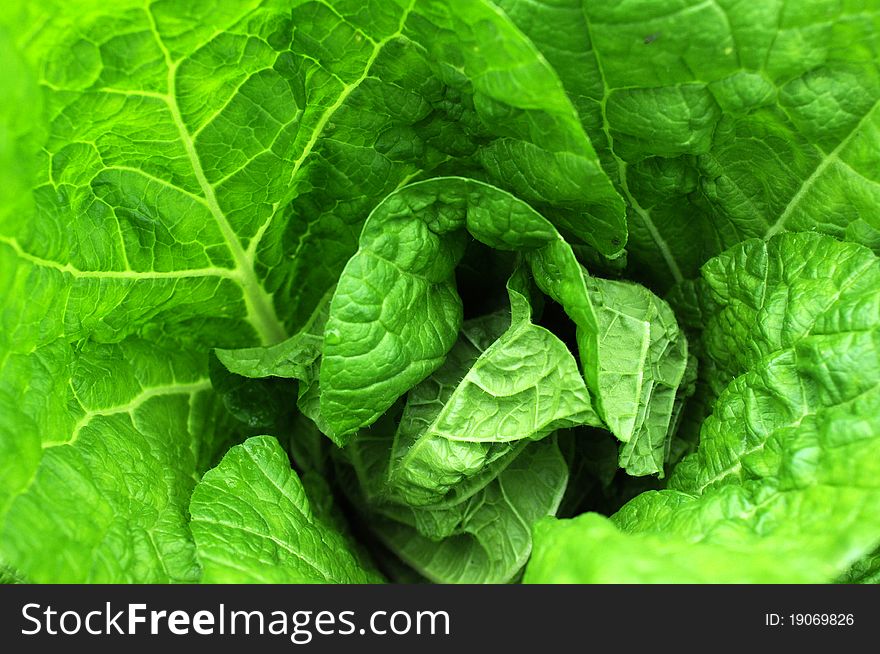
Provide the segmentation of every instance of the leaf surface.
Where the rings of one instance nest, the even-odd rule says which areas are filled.
[[[261,436],[252,438],[229,450],[217,467],[207,472],[194,490],[190,504],[191,526],[202,573],[201,581],[209,583],[374,583],[382,580],[377,573],[364,567],[344,537],[314,511],[302,483],[292,469],[286,455],[274,438]]]

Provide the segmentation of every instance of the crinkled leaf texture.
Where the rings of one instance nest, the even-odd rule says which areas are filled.
[[[368,516],[367,524],[387,546],[423,576],[444,583],[509,582],[525,563],[531,548],[531,529],[536,520],[556,512],[568,479],[568,468],[551,433],[555,429],[599,421],[590,405],[588,391],[572,354],[551,332],[531,322],[527,273],[519,268],[508,284],[511,309],[464,322],[459,338],[442,367],[410,391],[400,412],[391,411],[371,428],[360,431],[341,456],[347,492]]]
[[[532,528],[540,522],[530,580],[873,580],[878,576],[878,386],[878,172],[880,15],[876,1],[818,0],[814,2],[509,0],[249,0],[241,2],[8,0],[0,17],[0,288],[0,580],[41,582],[376,581],[331,494],[340,491],[388,550],[428,579],[451,582],[516,580],[532,549]],[[620,440],[618,462],[628,475],[660,475],[681,456],[663,491],[639,494],[608,522],[590,515],[571,523],[553,522],[572,472],[600,471],[601,484],[613,485],[612,456],[584,463],[564,428],[601,422]],[[461,260],[488,251],[512,264],[493,271],[500,287],[513,269],[505,311],[503,291],[465,312]],[[673,291],[679,320],[701,333],[690,349],[667,303],[644,287],[585,274],[582,264]],[[717,568],[751,555],[740,577]]]
[[[528,278],[516,273],[508,286],[511,308],[509,317],[493,315],[471,321],[463,328],[461,337],[443,367],[409,393],[389,452],[390,460],[384,478],[388,482],[383,492],[411,506],[436,504],[451,492],[461,497],[460,484],[484,472],[487,465],[514,453],[520,441],[540,439],[557,429],[584,424],[600,424],[590,405],[589,395],[574,358],[562,342],[547,330],[532,323],[529,302],[522,290]],[[493,341],[493,334],[506,322],[506,330]]]
[[[231,371],[257,377],[268,375],[300,379],[300,409],[339,445],[348,445],[341,457],[349,493],[381,541],[425,577],[444,582],[508,581],[519,571],[532,545],[528,533],[536,520],[557,510],[569,475],[555,442],[539,448],[528,444],[562,428],[603,424],[591,405],[588,381],[600,395],[596,403],[624,444],[620,458],[634,475],[662,472],[674,400],[687,363],[686,343],[667,304],[638,285],[589,278],[558,231],[529,205],[495,186],[454,176],[413,183],[391,194],[372,212],[361,235],[359,249],[342,272],[324,323],[322,307],[307,330],[273,347],[218,352]],[[507,284],[510,309],[464,322],[454,274],[469,236],[496,250],[517,252],[521,263]],[[577,325],[584,376],[566,345],[550,331],[533,323],[531,305],[539,289],[558,302]],[[532,498],[517,496],[527,484],[509,480],[530,477]],[[316,380],[314,358],[321,349],[320,372]]]
[[[587,278],[587,287],[597,315],[598,349],[597,382],[601,412],[609,428],[622,442],[619,459],[620,466],[633,476],[663,474],[677,393],[683,379],[688,362],[687,341],[667,303],[642,286],[633,283]]]
[[[204,583],[374,583],[382,579],[378,574],[364,566],[345,537],[314,512],[302,483],[292,470],[286,454],[274,438],[263,436],[251,438],[229,450],[219,465],[206,473],[193,492],[190,505],[191,527]]]
[[[470,487],[470,495],[436,506],[411,506],[393,503],[368,504],[352,478],[348,482],[351,495],[364,512],[371,529],[388,548],[421,575],[433,581],[443,583],[504,583],[514,579],[528,559],[532,548],[532,529],[540,519],[554,515],[562,499],[568,478],[568,466],[554,438],[550,437],[518,449],[516,454],[492,466],[481,479],[482,484]],[[358,441],[349,446],[354,449],[353,464],[357,473],[377,473],[376,467],[364,469],[363,465],[377,462],[368,458],[373,452],[358,452]],[[360,445],[366,450],[375,444],[365,443]]]
[[[572,253],[553,226],[522,200],[491,185],[463,178],[434,178],[405,187],[385,198],[370,216],[361,235],[359,249],[343,270],[330,306],[320,373],[321,411],[338,442],[345,444],[348,435],[376,420],[397,398],[440,366],[457,338],[462,318],[461,300],[456,290],[454,271],[464,251],[468,234],[495,249],[521,251],[529,259],[533,251],[552,248],[567,250],[569,264],[578,267]]]
[[[528,279],[521,268],[509,282],[510,314],[498,313],[467,321],[444,366],[410,392],[398,418],[396,411],[371,429],[361,431],[345,451],[343,464],[350,496],[370,517],[367,523],[387,546],[422,575],[434,581],[468,583],[509,581],[525,563],[531,548],[531,528],[537,519],[555,513],[567,483],[568,469],[554,438],[548,436],[554,429],[598,421],[590,406],[588,392],[570,351],[546,329],[532,324],[529,304],[524,292]]]
[[[877,160],[880,138],[880,7],[873,1],[812,0],[808,2],[716,0],[657,0],[650,2],[607,2],[588,0],[496,0],[536,44],[560,76],[606,169],[627,202],[630,272],[659,286],[694,277],[707,258],[749,237],[768,237],[783,230],[819,231],[880,250],[880,167]]]
[[[687,362],[687,344],[667,304],[639,285],[590,278],[558,231],[531,207],[505,191],[485,183],[452,176],[413,183],[387,196],[371,214],[360,237],[360,247],[342,272],[327,312],[323,302],[300,333],[273,347],[218,351],[218,355],[232,372],[252,377],[273,376],[298,378],[302,382],[300,407],[338,444],[345,445],[356,431],[376,421],[399,397],[444,363],[458,334],[462,317],[461,300],[456,290],[455,271],[470,236],[495,250],[520,252],[540,289],[559,302],[578,327],[578,340],[585,377],[596,398],[597,408],[611,429],[626,445],[621,455],[625,467],[634,475],[661,472],[675,395]],[[313,370],[320,353],[319,375]]]
[[[706,570],[707,578],[722,579],[721,565],[735,566],[735,552],[775,552],[783,564],[812,559],[811,574],[791,573],[789,581],[833,580],[880,543],[880,260],[866,248],[813,234],[784,234],[765,241],[749,240],[712,260],[703,268],[704,279],[713,296],[704,339],[717,384],[725,384],[702,428],[699,450],[678,464],[666,490],[641,494],[611,518],[621,531],[636,535],[629,537],[585,517],[578,525],[544,525],[535,547],[539,553],[527,575],[533,582],[554,579],[552,563],[575,529],[583,539],[604,538],[596,547],[623,547],[632,553],[621,565],[620,578],[632,580],[636,570],[645,569],[645,580],[672,580],[669,575],[657,577],[653,549],[639,549],[638,543],[663,541],[667,550],[686,561],[689,546],[697,557],[711,553],[719,570]],[[597,567],[586,552],[565,574],[584,581],[615,579],[615,570]],[[754,571],[746,566],[740,576],[724,577],[730,581],[752,581]],[[681,581],[695,579],[683,571]]]
[[[194,471],[203,470],[223,442],[228,421],[210,388],[203,357],[159,349],[153,344],[131,339],[119,344],[86,344],[77,351],[57,341],[40,347],[30,355],[10,354],[4,370],[28,380],[30,391],[14,397],[19,403],[15,413],[4,413],[18,427],[3,456],[5,521],[2,530],[3,556],[33,580],[44,582],[144,582],[197,581],[199,574],[190,537],[186,507],[194,482]],[[163,365],[156,365],[156,356],[163,358]]]
[[[485,2],[248,2],[238,3],[49,1],[45,3],[6,2],[2,19],[18,42],[3,38],[3,97],[16,100],[0,110],[0,160],[4,182],[0,197],[0,527],[0,557],[34,581],[196,581],[200,573],[188,524],[188,500],[193,484],[240,433],[209,384],[207,357],[210,350],[274,345],[304,327],[352,255],[366,214],[393,189],[446,165],[488,179],[533,200],[574,235],[611,256],[626,243],[623,202],[606,176],[556,76],[534,47],[501,12]],[[289,365],[309,367],[306,358]]]
[[[388,196],[371,214],[360,237],[360,248],[343,270],[331,302],[326,327],[320,373],[320,413],[331,437],[343,446],[356,431],[372,423],[406,391],[439,367],[450,350],[461,326],[462,306],[455,287],[455,268],[465,250],[467,235],[497,250],[520,252],[541,291],[560,303],[577,326],[580,356],[587,384],[596,397],[598,411],[622,441],[636,440],[632,447],[647,450],[627,458],[651,459],[653,449],[663,450],[676,389],[681,380],[686,362],[686,344],[667,305],[644,288],[589,279],[570,247],[553,225],[520,199],[490,184],[453,176],[414,183]],[[632,465],[639,475],[659,471],[659,462],[639,462]],[[601,326],[593,301],[604,305]]]

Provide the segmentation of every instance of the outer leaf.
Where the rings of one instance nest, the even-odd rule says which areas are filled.
[[[341,534],[313,513],[302,484],[292,470],[285,454],[276,440],[270,437],[254,437],[228,451],[219,465],[206,473],[193,492],[190,509],[197,554],[203,570],[202,581],[214,583],[365,583],[381,581],[374,571],[364,568]]]
[[[499,4],[533,40],[559,74],[607,170],[628,202],[630,271],[658,285],[692,277],[707,258],[748,237],[769,236],[782,230],[817,230],[880,249],[880,222],[876,209],[880,194],[877,153],[880,140],[880,7],[874,2],[823,0],[799,3],[771,0],[759,2],[680,0],[608,3],[591,0],[497,0]]]
[[[28,389],[24,394],[7,396],[19,404],[15,412],[3,412],[0,421],[4,444],[2,484],[0,490],[4,519],[0,526],[0,555],[35,582],[147,582],[196,581],[199,573],[189,532],[186,508],[196,475],[208,465],[226,436],[226,427],[217,419],[222,409],[211,393],[203,356],[157,350],[154,344],[131,340],[115,345],[85,344],[78,352],[58,340],[39,347],[30,355],[10,353],[5,357],[4,386]]]
[[[163,324],[162,334],[196,331],[213,345],[273,344],[309,315],[355,249],[357,234],[370,207],[400,184],[447,161],[466,160],[462,167],[494,177],[579,217],[585,208],[598,216],[596,232],[573,225],[608,254],[620,249],[625,238],[622,203],[607,180],[559,82],[540,56],[499,11],[482,2],[380,1],[354,5],[342,2],[245,2],[219,8],[211,3],[138,2],[100,3],[89,0],[76,4],[52,3],[32,18],[39,30],[22,29],[29,58],[43,75],[45,102],[51,120],[35,191],[38,221],[21,216],[0,226],[3,241],[33,265],[62,271],[74,301],[67,306],[71,331],[113,340],[151,323]],[[279,293],[290,300],[279,310],[274,301]],[[542,160],[540,178],[531,172],[534,161]],[[502,40],[505,47],[472,48]]]
[[[97,298],[80,295],[69,286],[70,270],[40,265],[23,255],[16,243],[0,245],[0,282],[6,291],[0,297],[0,558],[33,582],[149,582],[194,581],[199,577],[185,509],[196,475],[207,467],[228,434],[221,408],[210,394],[204,355],[152,344],[135,337],[113,344],[79,342],[81,321],[103,311]],[[24,124],[21,112],[9,115],[0,110],[0,163],[5,181],[0,212],[0,226],[28,216],[35,204],[19,195],[30,183],[30,158],[25,147],[42,129]],[[38,113],[39,104],[30,94],[27,68],[4,49],[8,65],[0,79],[6,97]],[[11,5],[3,19],[24,8]],[[15,33],[28,33],[20,24]]]
[[[862,248],[843,246],[834,240],[799,235],[770,240],[766,245],[754,243],[730,251],[712,260],[704,269],[704,284],[700,289],[711,305],[712,314],[705,317],[704,349],[714,362],[712,375],[715,386],[722,385],[774,353],[790,348],[806,337],[813,335],[834,334],[870,329],[876,326],[880,273],[875,258]]]
[[[524,583],[562,584],[583,583],[742,583],[816,583],[824,581],[824,572],[808,552],[796,551],[792,553],[770,547],[759,541],[725,545],[696,543],[663,535],[622,533],[607,519],[597,514],[587,513],[570,520],[545,519],[536,526],[534,551],[524,577]]]
[[[799,435],[795,442],[802,444],[812,428],[821,432],[835,429],[827,420],[841,412],[841,405],[863,411],[869,405],[880,376],[876,329],[880,326],[880,263],[866,249],[808,235],[785,235],[767,243],[749,242],[709,262],[703,273],[716,301],[715,312],[708,320],[703,343],[715,363],[713,375],[716,386],[732,379],[716,402],[714,415],[704,422],[697,459],[685,463],[670,484],[687,490],[750,477],[749,468],[763,460],[772,468],[758,470],[759,477],[770,473],[779,455],[777,439]],[[741,421],[746,433],[733,438],[728,425],[735,420]],[[860,374],[846,377],[845,371],[857,365]]]

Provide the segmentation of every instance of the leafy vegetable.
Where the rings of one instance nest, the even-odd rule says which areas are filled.
[[[314,514],[302,484],[290,468],[287,457],[277,442],[269,437],[255,437],[229,450],[217,467],[207,472],[194,490],[190,504],[191,526],[204,581],[214,583],[361,583],[379,581],[379,577],[363,568],[341,535]]]
[[[622,531],[660,535],[674,552],[687,556],[687,544],[705,543],[754,552],[809,554],[811,573],[793,575],[789,581],[815,581],[816,570],[827,580],[870,551],[880,539],[880,469],[880,261],[866,248],[811,234],[785,234],[766,241],[749,240],[708,263],[703,272],[714,306],[703,337],[714,363],[716,380],[726,383],[702,429],[699,450],[678,464],[666,490],[642,494],[628,503],[611,518]],[[633,549],[623,570],[648,564],[631,560],[646,550],[612,529],[584,519],[581,540],[606,539],[600,547]],[[570,540],[575,526],[545,526],[543,546],[556,553],[556,539]],[[529,572],[530,579],[540,581],[556,576],[551,559],[538,557]],[[569,572],[583,581],[607,580],[608,567],[597,573],[590,562]],[[727,581],[754,582],[750,567],[739,568]]]
[[[768,237],[784,230],[817,230],[868,245],[880,253],[876,153],[880,142],[880,70],[877,2],[818,0],[794,5],[777,0],[755,3],[685,0],[608,3],[591,0],[498,0],[497,4],[523,29],[558,73],[607,172],[628,203],[630,273],[660,286],[694,277],[705,259],[749,237]]]
[[[876,581],[880,528],[880,296],[880,158],[880,7],[872,0],[823,0],[807,3],[672,0],[608,3],[591,0],[277,0],[242,2],[7,2],[0,20],[0,286],[0,582],[371,582],[426,579],[438,582],[757,582]]]
[[[461,324],[461,304],[454,287],[453,269],[463,253],[466,233],[496,249],[521,251],[534,272],[536,282],[565,305],[571,295],[578,304],[568,309],[577,316],[589,340],[597,339],[596,319],[586,293],[572,286],[565,273],[580,279],[581,274],[573,253],[555,229],[533,209],[512,196],[485,184],[460,178],[439,178],[406,187],[390,196],[373,212],[362,232],[359,249],[343,271],[332,302],[326,329],[321,371],[321,410],[341,445],[348,433],[370,424],[405,391],[438,367],[452,346]],[[521,299],[512,299],[512,311],[517,315],[526,310]],[[531,353],[543,349],[539,343],[517,346]],[[598,349],[589,342],[588,353]],[[529,340],[531,333],[519,337]]]

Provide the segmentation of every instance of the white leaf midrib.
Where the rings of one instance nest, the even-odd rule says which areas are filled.
[[[343,83],[337,99],[322,112],[302,152],[292,164],[288,185],[292,187],[299,172],[304,163],[311,155],[321,135],[333,117],[344,104],[352,93],[357,89],[369,78],[373,65],[386,45],[398,38],[403,34],[407,20],[414,9],[416,0],[411,0],[404,10],[399,21],[397,30],[379,41],[373,42],[373,49],[366,61],[361,75],[351,83]],[[281,202],[276,202],[269,213],[269,217],[260,225],[250,243],[247,252],[249,256],[254,256],[265,234],[282,204]]]
[[[275,311],[272,295],[265,291],[255,273],[253,258],[246,252],[219,203],[215,191],[206,176],[192,136],[184,121],[177,101],[176,78],[181,60],[174,62],[159,33],[151,8],[147,5],[146,12],[151,30],[158,46],[163,54],[167,68],[167,94],[161,97],[167,106],[208,209],[215,221],[235,264],[232,276],[241,288],[247,312],[247,320],[253,327],[263,345],[269,345],[283,341],[286,337],[286,331]]]
[[[802,183],[776,221],[767,228],[764,238],[768,239],[785,229],[788,220],[807,195],[831,164],[839,160],[842,152],[861,131],[864,126],[880,105],[880,99],[878,99],[852,129],[831,152],[823,156],[815,169]]]
[[[61,445],[74,445],[78,439],[81,431],[91,423],[96,417],[105,417],[114,415],[127,414],[133,415],[136,410],[153,398],[176,395],[191,395],[211,389],[211,382],[207,379],[201,379],[193,382],[183,383],[174,383],[144,388],[136,395],[126,403],[121,405],[95,409],[86,409],[83,415],[73,428],[69,437],[66,441],[58,442],[46,442],[41,445],[44,449]]]
[[[607,101],[612,90],[608,84],[605,74],[602,58],[598,51],[592,31],[592,22],[584,6],[583,11],[584,20],[597,68],[603,88],[602,97],[599,104],[602,121],[602,130],[608,144],[608,149],[616,165],[619,185],[625,199],[644,225],[675,282],[679,283],[684,280],[684,276],[675,256],[666,240],[660,232],[653,220],[649,211],[641,206],[629,188],[627,176],[627,163],[614,151],[614,142],[607,116]]]
[[[168,80],[168,94],[166,102],[195,176],[206,201],[207,206],[230,250],[235,266],[235,275],[239,284],[242,288],[249,321],[257,332],[263,345],[268,345],[283,341],[286,337],[285,329],[275,312],[272,296],[265,291],[256,275],[252,258],[248,255],[220,206],[213,187],[207,179],[193,140],[183,120],[176,98],[176,79],[177,65],[169,65]]]

